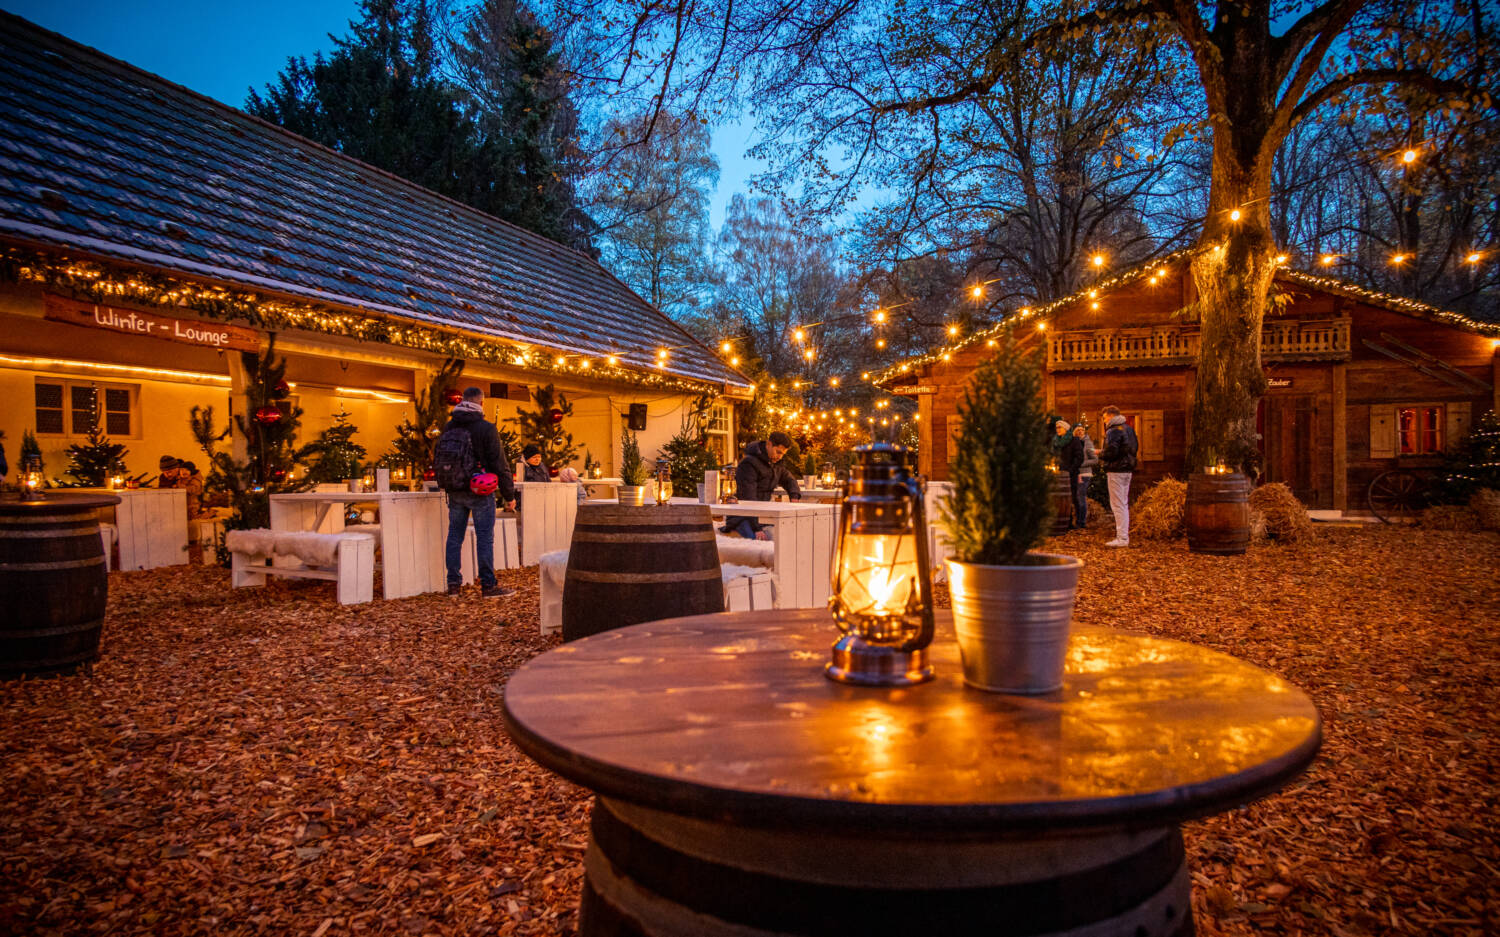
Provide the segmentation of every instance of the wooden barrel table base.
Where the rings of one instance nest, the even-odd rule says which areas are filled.
[[[1250,485],[1248,477],[1239,473],[1222,474],[1194,473],[1188,479],[1184,512],[1184,525],[1190,551],[1209,555],[1239,555],[1245,553],[1249,545],[1250,527],[1249,497]]]
[[[1320,719],[1306,695],[1274,675],[1205,647],[1075,624],[1062,691],[1024,698],[965,688],[949,611],[940,610],[930,656],[938,677],[922,686],[890,689],[844,686],[821,675],[836,630],[822,610],[783,610],[681,618],[607,631],[539,655],[509,678],[504,699],[505,724],[515,744],[541,764],[596,792],[579,922],[584,937],[824,937],[932,934],[1026,937],[1182,937],[1193,934],[1189,876],[1178,824],[1270,794],[1306,767],[1321,745]]]
[[[756,937],[871,935],[985,935],[1187,937],[1193,933],[1189,878],[1181,836],[1175,827],[1120,833],[977,842],[937,842],[756,830],[677,816],[600,797],[593,810],[580,922],[581,933],[593,937]]]
[[[107,574],[97,515],[97,509],[120,503],[115,496],[53,495],[38,501],[0,501],[0,678],[69,673],[97,658],[107,598]]]

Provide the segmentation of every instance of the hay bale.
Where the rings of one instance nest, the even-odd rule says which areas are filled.
[[[1474,492],[1469,501],[1469,507],[1476,513],[1478,522],[1483,529],[1500,531],[1500,490],[1484,488]]]
[[[1263,515],[1264,530],[1267,537],[1283,543],[1297,542],[1309,539],[1313,536],[1313,526],[1305,508],[1286,485],[1281,483],[1270,483],[1252,490],[1249,500],[1251,507]]]
[[[1423,509],[1420,518],[1420,525],[1428,529],[1450,531],[1475,531],[1481,528],[1478,513],[1463,505],[1434,505]]]
[[[1186,484],[1168,476],[1140,496],[1130,510],[1131,534],[1147,539],[1170,540],[1185,536],[1184,524],[1186,493]]]
[[[1261,545],[1268,542],[1269,538],[1267,534],[1265,516],[1262,512],[1252,506],[1249,511],[1249,535],[1251,544]]]

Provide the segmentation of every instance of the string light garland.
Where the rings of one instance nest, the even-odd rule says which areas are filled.
[[[582,371],[625,383],[696,394],[733,385],[669,373],[643,371],[623,364],[620,352],[603,354],[604,366],[596,369],[591,356],[569,355],[431,327],[305,303],[273,299],[251,291],[234,289],[93,261],[85,261],[8,246],[0,251],[0,280],[36,283],[53,292],[94,303],[127,302],[188,310],[211,320],[240,320],[269,331],[299,330],[394,346],[472,361],[565,375]],[[654,367],[663,368],[666,357],[659,354]]]
[[[951,361],[957,353],[974,346],[997,347],[999,333],[1021,323],[1037,319],[1037,331],[1046,331],[1048,319],[1064,308],[1140,280],[1147,280],[1150,285],[1168,276],[1169,269],[1207,248],[1193,246],[1122,271],[1089,287],[1039,307],[1025,307],[955,344],[939,346],[924,354],[897,362],[880,371],[863,373],[864,379],[878,386],[926,365]],[[1286,267],[1287,254],[1275,256],[1278,278],[1373,305],[1459,327],[1487,336],[1500,336],[1500,324],[1481,321],[1413,299],[1366,288],[1335,278]],[[1101,303],[1092,300],[1091,308],[1097,311]]]

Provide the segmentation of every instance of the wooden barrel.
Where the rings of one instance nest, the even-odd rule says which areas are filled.
[[[715,819],[678,816],[601,796],[594,802],[578,933],[584,937],[649,937],[690,934],[700,937],[780,937],[853,934],[974,935],[1191,937],[1193,933],[1189,874],[1180,832],[1174,827],[1145,827],[1133,831],[1029,833],[1023,837],[889,837],[852,827],[846,835],[750,827]]]
[[[565,642],[611,629],[647,621],[724,611],[724,594],[712,521],[707,505],[679,504],[636,506],[605,504],[579,505],[564,581],[562,629]]]
[[[1249,543],[1250,512],[1248,500],[1251,486],[1248,477],[1240,473],[1220,474],[1195,473],[1188,477],[1184,522],[1190,551],[1216,555],[1236,555],[1245,553]]]
[[[107,574],[96,513],[99,508],[120,503],[118,497],[57,495],[40,501],[0,501],[0,627],[0,679],[32,674],[67,673],[96,658],[107,599]]]
[[[1052,523],[1047,535],[1056,536],[1067,533],[1071,529],[1072,519],[1072,497],[1069,476],[1066,472],[1054,472],[1051,489],[1052,502],[1054,507]]]

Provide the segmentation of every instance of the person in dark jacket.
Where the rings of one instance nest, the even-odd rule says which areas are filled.
[[[552,482],[551,470],[543,463],[540,448],[534,444],[529,444],[524,447],[522,456],[525,465],[522,482]]]
[[[1116,406],[1107,406],[1102,411],[1105,433],[1104,448],[1100,454],[1100,467],[1106,472],[1111,509],[1115,519],[1116,537],[1105,546],[1118,547],[1129,547],[1129,491],[1138,451],[1138,442],[1135,432]]]
[[[794,475],[782,460],[792,444],[791,439],[784,433],[777,431],[770,434],[766,440],[751,443],[736,468],[736,500],[769,501],[778,487],[782,487],[793,501],[801,499],[800,489]],[[754,517],[730,516],[726,518],[725,533],[737,533],[748,539],[770,539],[768,535]]]
[[[473,492],[448,491],[449,525],[445,549],[445,563],[449,595],[458,595],[462,584],[461,548],[469,518],[473,518],[478,556],[478,573],[483,597],[509,596],[514,590],[499,586],[494,570],[494,541],[496,494],[477,494]],[[499,498],[509,510],[515,507],[515,489],[495,425],[483,419],[483,392],[477,387],[468,387],[444,429],[463,428],[469,433],[473,452],[480,471],[496,476]]]
[[[1063,440],[1057,451],[1059,469],[1067,473],[1070,486],[1070,495],[1073,506],[1073,517],[1070,523],[1070,529],[1084,528],[1086,518],[1078,507],[1080,472],[1085,459],[1083,439],[1070,433],[1071,426],[1065,421],[1059,419],[1056,424],[1059,439]]]

